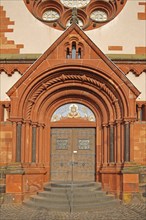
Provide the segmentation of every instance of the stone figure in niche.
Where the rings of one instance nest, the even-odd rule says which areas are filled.
[[[70,110],[67,116],[69,118],[80,118],[80,115],[78,111],[78,106],[76,104],[72,104],[69,106],[69,110]]]

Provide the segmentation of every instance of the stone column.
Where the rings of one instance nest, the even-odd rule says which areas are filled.
[[[121,120],[117,120],[116,123],[116,138],[117,142],[116,149],[116,161],[117,163],[121,163]]]
[[[99,181],[100,174],[99,173],[101,167],[103,162],[103,154],[102,139],[102,135],[101,126],[98,125],[97,129],[96,130],[96,138],[97,136],[96,141],[96,149],[95,147],[96,151],[96,175],[97,173],[96,178],[99,178],[95,180]]]
[[[21,162],[24,163],[25,161],[25,124],[23,121],[22,126],[22,133],[21,140],[22,138],[21,147]]]
[[[16,127],[17,123],[14,121],[12,122],[13,132],[12,145],[12,162],[16,162]]]
[[[4,121],[8,121],[6,120],[9,119],[10,115],[10,104],[11,103],[7,102],[3,105],[4,107]]]
[[[137,120],[140,121],[141,121],[141,115],[142,117],[141,112],[142,108],[141,110],[141,105],[137,105]]]
[[[0,104],[0,121],[4,121],[4,108],[3,104]]]
[[[40,162],[39,161],[39,126],[37,123],[36,132],[36,163]]]
[[[129,127],[130,132],[129,130],[130,134],[129,135],[129,146],[130,144],[129,149],[130,147],[129,151],[129,155],[130,153],[129,158],[130,161],[134,161],[134,137],[133,139],[134,135],[134,120],[130,122],[129,125],[130,129]]]
[[[44,127],[43,131],[44,133],[43,138],[44,136],[44,143],[43,141],[44,149],[44,162],[45,164],[49,164],[50,162],[50,156],[51,148],[50,150],[51,146],[50,147],[51,144],[51,129],[47,127]],[[50,135],[48,135],[49,133]]]
[[[39,146],[38,159],[39,163],[43,163],[43,156],[44,152],[43,143],[43,125],[41,124],[39,124],[39,129],[38,134],[39,132],[39,139],[38,137],[39,141]]]
[[[25,163],[29,163],[30,162],[29,157],[30,159],[30,149],[31,151],[30,144],[30,121],[25,121],[26,125],[25,126]]]
[[[128,121],[126,123],[125,121],[124,130],[124,160],[125,162],[129,162],[130,160],[130,125]]]
[[[22,123],[21,122],[17,122],[16,131],[16,162],[21,162],[21,137],[22,127]]]
[[[142,120],[145,121],[146,121],[146,104],[145,102],[142,106]]]
[[[103,162],[105,166],[107,165],[108,161],[108,156],[107,152],[108,144],[108,125],[107,124],[103,124]]]
[[[32,124],[32,162],[36,162],[36,124]]]
[[[124,163],[124,124],[122,121],[121,126],[121,162]]]
[[[109,162],[114,162],[115,160],[114,145],[114,127],[113,123],[111,123],[109,129],[109,136],[110,140],[109,147]]]
[[[146,103],[143,101],[139,101],[136,103],[137,111],[137,120],[140,121],[146,121]]]

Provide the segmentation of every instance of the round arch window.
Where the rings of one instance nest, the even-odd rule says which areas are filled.
[[[81,8],[87,6],[90,1],[91,0],[61,0],[61,2],[65,7],[74,8],[74,7],[77,8]]]

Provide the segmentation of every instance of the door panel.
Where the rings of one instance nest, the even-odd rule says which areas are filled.
[[[68,182],[75,181],[73,182],[88,181],[94,181],[95,179],[95,129],[93,128],[52,128],[51,133],[51,181],[59,181]]]
[[[69,162],[71,161],[72,143],[72,131],[71,129],[61,128],[52,128],[51,133],[51,174],[51,180],[54,181],[65,181],[65,182],[71,179],[71,175]]]

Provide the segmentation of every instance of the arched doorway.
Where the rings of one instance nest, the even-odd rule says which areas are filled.
[[[50,173],[51,177],[51,181],[68,182],[80,182],[95,181],[95,150],[96,136],[95,138],[96,131],[95,127],[96,121],[94,113],[86,106],[82,104],[78,103],[69,103],[64,105],[63,105],[56,110],[53,114],[51,120],[51,145],[50,143],[51,149],[51,171]]]
[[[133,136],[134,126],[134,122],[136,118],[135,105],[139,92],[126,77],[93,43],[80,29],[77,25],[72,25],[25,73],[19,81],[9,90],[8,94],[11,99],[11,107],[10,118],[13,127],[12,160],[14,162],[20,163],[21,167],[21,186],[27,185],[31,186],[27,192],[23,192],[23,186],[22,189],[22,195],[26,193],[31,193],[35,188],[35,191],[42,190],[44,182],[49,182],[56,179],[52,175],[52,160],[50,160],[52,156],[52,145],[54,145],[54,149],[59,148],[68,144],[71,154],[70,158],[66,163],[66,174],[69,164],[74,169],[75,174],[80,173],[85,165],[86,159],[80,164],[81,159],[77,161],[81,166],[79,172],[75,170],[77,163],[71,158],[79,155],[75,152],[87,152],[87,150],[79,149],[83,142],[86,146],[90,141],[88,134],[91,128],[91,133],[95,132],[93,144],[95,159],[92,180],[98,181],[102,182],[102,188],[106,191],[113,192],[120,195],[123,190],[123,184],[127,187],[124,177],[123,168],[129,166],[129,162],[132,162],[134,158]],[[85,120],[81,117],[68,117],[58,121],[51,121],[54,111],[65,104],[76,104],[78,103],[83,104],[92,110],[96,117],[96,121]],[[82,59],[66,59],[66,49],[74,40],[83,46],[83,55]],[[75,180],[84,181],[90,178],[81,178],[81,175],[74,176],[74,172],[70,172],[68,180]],[[64,159],[58,162],[60,168],[55,168],[56,172],[63,171],[64,163]],[[60,152],[65,152],[65,149],[59,149]],[[63,51],[64,47],[64,55],[58,51]],[[66,178],[61,176],[62,178],[62,182]],[[60,134],[65,132],[65,136]],[[15,175],[10,177],[14,179]]]

